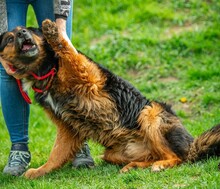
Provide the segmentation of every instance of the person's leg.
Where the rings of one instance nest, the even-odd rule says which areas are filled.
[[[53,0],[46,0],[48,1],[42,0],[36,0],[38,1],[33,1],[31,4],[33,7],[38,23],[39,27],[43,26],[42,25],[43,20],[47,19],[47,18],[54,21],[55,19],[53,5]],[[66,31],[69,38],[71,39],[72,35],[72,10],[74,9],[71,9],[69,15],[67,19],[66,26]],[[72,2],[72,8],[73,6],[73,0]]]
[[[67,19],[66,26],[66,30],[67,34],[71,41],[72,37],[72,26],[73,12],[73,0],[72,1],[72,6],[70,7],[72,7],[70,11],[69,15]]]
[[[5,168],[3,172],[13,175],[18,175],[22,174],[25,170],[29,163],[31,158],[30,153],[27,146],[28,142],[28,133],[29,111],[29,106],[24,100],[20,92],[15,79],[7,74],[0,63],[0,70],[1,102],[3,115],[5,120],[10,137],[12,144],[11,150],[8,163]],[[18,2],[8,0],[7,2],[8,31],[10,31],[17,26],[21,25],[25,26],[26,20],[27,4],[24,4],[24,1],[16,1]],[[19,158],[15,159],[15,156]]]
[[[33,1],[32,5],[36,15],[38,22],[40,28],[42,24],[42,21],[48,18],[52,20],[55,20],[53,8],[53,0],[49,0],[45,1],[43,0]],[[92,167],[94,166],[94,162],[90,154],[89,146],[88,146],[86,142],[85,144],[81,150],[77,153],[76,157],[73,161],[73,167],[82,167],[80,166],[88,167]],[[69,38],[71,39],[72,35],[72,27],[73,9],[73,0],[72,3],[72,8],[67,19],[66,27],[66,31]]]
[[[43,20],[47,19],[54,20],[55,18],[53,8],[53,0],[46,0],[48,1],[42,0],[34,0],[36,1],[32,1],[31,4],[34,10],[36,17],[39,27],[42,27],[42,24]]]

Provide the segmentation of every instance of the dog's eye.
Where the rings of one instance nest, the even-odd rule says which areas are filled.
[[[8,43],[12,43],[14,41],[14,37],[9,37],[7,40]]]

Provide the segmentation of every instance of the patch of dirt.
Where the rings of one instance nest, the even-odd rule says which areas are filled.
[[[180,110],[186,113],[187,116],[192,116],[192,105],[188,102],[184,103],[178,102],[175,103],[174,104],[173,102],[172,107],[174,111]]]
[[[163,40],[169,39],[173,37],[173,36],[177,36],[185,32],[188,32],[197,31],[201,30],[202,26],[198,24],[194,24],[186,23],[185,25],[181,26],[175,26],[167,29],[161,34],[160,38]]]
[[[174,77],[167,77],[165,78],[160,78],[159,81],[163,82],[161,83],[174,82],[178,82],[178,79]]]
[[[91,45],[94,46],[107,40],[112,38],[112,35],[103,35],[99,38],[96,38],[91,41]]]
[[[91,45],[94,46],[100,43],[102,43],[108,40],[113,39],[114,39],[114,34],[106,34],[104,35],[103,35],[98,38],[96,38],[91,41]],[[130,35],[131,34],[127,31],[122,31],[120,34],[121,37],[129,37]]]
[[[140,71],[138,70],[133,69],[129,69],[127,73],[129,74],[126,74],[132,77],[132,78],[136,78],[139,77],[140,73]]]

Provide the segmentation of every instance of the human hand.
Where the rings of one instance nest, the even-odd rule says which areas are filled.
[[[17,74],[16,70],[12,68],[14,67],[9,65],[11,65],[10,62],[9,62],[5,60],[1,58],[3,57],[0,57],[0,62],[4,68],[7,74],[12,76],[17,79],[21,79],[21,76]]]
[[[13,75],[16,71],[11,68],[13,67],[8,66],[11,64],[9,62],[3,59],[1,58],[3,57],[0,57],[0,61],[5,70],[8,75]]]
[[[58,28],[59,34],[60,32],[62,36],[69,44],[74,50],[77,54],[77,51],[73,45],[71,41],[67,35],[66,30],[66,20],[65,20],[61,18],[57,18],[56,20],[56,24]]]

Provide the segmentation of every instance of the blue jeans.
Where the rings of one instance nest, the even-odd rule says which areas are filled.
[[[12,143],[28,143],[28,135],[29,113],[30,111],[29,106],[23,98],[20,92],[15,79],[7,74],[0,63],[0,90],[2,111],[7,127],[10,137]],[[26,26],[26,21],[28,5],[32,5],[39,25],[41,28],[41,24],[44,19],[48,18],[52,20],[55,20],[53,8],[53,0],[6,0],[7,7],[8,21],[8,29],[9,31],[18,26]],[[70,14],[67,20],[67,34],[71,40],[72,32],[72,11],[70,11]]]

